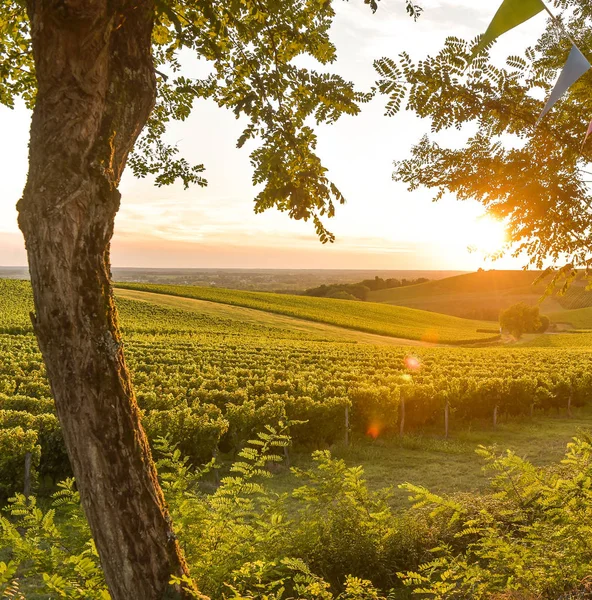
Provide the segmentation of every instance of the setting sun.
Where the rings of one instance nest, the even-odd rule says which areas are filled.
[[[507,241],[507,236],[504,223],[490,216],[484,216],[476,220],[475,226],[470,235],[470,241],[469,246],[476,251],[488,254],[496,253],[502,250]]]

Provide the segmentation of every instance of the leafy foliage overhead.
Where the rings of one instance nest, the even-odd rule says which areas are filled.
[[[415,62],[405,52],[396,60],[384,58],[376,62],[379,90],[389,97],[385,113],[391,115],[404,108],[431,122],[431,135],[422,137],[412,150],[409,158],[395,163],[394,179],[406,183],[411,191],[423,187],[436,190],[436,200],[450,192],[460,200],[475,199],[481,202],[492,216],[506,220],[513,254],[527,254],[529,264],[541,268],[550,261],[568,266],[560,273],[567,275],[576,267],[588,269],[592,264],[590,172],[592,145],[582,146],[582,141],[592,114],[592,72],[582,77],[539,127],[535,128],[538,115],[571,48],[571,43],[555,23],[549,22],[545,31],[534,47],[526,49],[524,56],[510,55],[502,66],[490,58],[489,48],[468,65],[477,42],[449,37],[439,53]],[[578,45],[589,57],[592,53],[592,5],[574,0],[555,0],[555,10],[562,10],[563,22]],[[448,129],[467,131],[468,139],[462,148],[447,148],[438,143],[437,134]]]
[[[254,211],[259,212],[274,207],[295,219],[312,220],[322,242],[332,241],[333,237],[325,228],[321,218],[334,216],[336,204],[344,203],[344,197],[327,175],[327,170],[316,153],[317,139],[313,125],[334,123],[342,114],[356,115],[373,93],[356,91],[352,83],[322,68],[335,61],[336,51],[329,35],[334,16],[335,0],[294,0],[287,2],[272,0],[211,0],[196,3],[185,0],[157,0],[153,42],[158,81],[157,104],[129,162],[132,171],[139,177],[154,176],[156,185],[167,185],[179,180],[185,185],[206,185],[203,165],[192,165],[180,155],[178,147],[166,141],[167,124],[174,120],[184,121],[189,117],[198,99],[209,99],[244,119],[245,127],[238,141],[238,148],[255,139],[251,157],[254,183],[258,189]],[[12,107],[16,97],[23,97],[29,107],[34,103],[35,78],[30,46],[29,27],[22,0],[0,0],[0,102]],[[202,79],[187,77],[186,68],[195,57],[209,66],[209,75]],[[407,13],[416,19],[422,9],[411,0],[407,0]],[[378,7],[377,0],[363,0],[375,12]]]

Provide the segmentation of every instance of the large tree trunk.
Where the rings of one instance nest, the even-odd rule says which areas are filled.
[[[19,223],[26,241],[35,305],[34,328],[48,373],[65,442],[111,595],[115,600],[183,598],[185,593],[168,585],[172,575],[183,576],[188,572],[173,530],[144,431],[125,362],[110,281],[109,247],[120,199],[117,188],[127,157],[155,102],[155,78],[150,45],[154,10],[151,0],[28,0],[38,91],[31,128],[29,177],[19,208]]]

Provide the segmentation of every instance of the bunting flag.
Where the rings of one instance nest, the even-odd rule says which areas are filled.
[[[528,20],[540,12],[545,10],[545,6],[541,0],[504,0],[478,45],[473,52],[471,61],[488,45],[500,36]]]
[[[568,90],[573,84],[591,68],[591,66],[587,59],[577,47],[573,45],[567,60],[559,78],[539,118],[537,122],[537,126],[554,105]]]
[[[583,149],[589,137],[592,133],[592,121],[591,121],[588,127],[588,129],[581,148]]]

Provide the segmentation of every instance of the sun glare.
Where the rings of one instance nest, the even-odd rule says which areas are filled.
[[[470,245],[478,251],[490,254],[500,251],[504,246],[507,240],[504,223],[489,216],[485,216],[476,220],[475,226],[471,234],[472,241]]]

